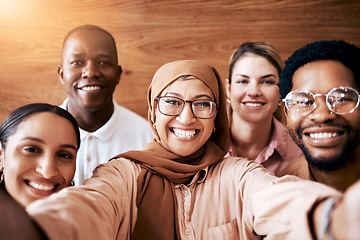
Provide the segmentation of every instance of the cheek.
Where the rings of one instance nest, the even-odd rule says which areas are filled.
[[[244,94],[244,89],[238,86],[239,87],[232,87],[231,89],[230,98],[234,99],[235,100],[240,99],[245,93]]]
[[[214,123],[214,119],[209,119],[207,120],[202,120],[202,124],[204,128],[204,138],[207,140],[212,135],[214,128],[215,124]]]
[[[161,140],[167,136],[168,127],[168,123],[173,119],[173,117],[164,115],[159,112],[158,113],[158,109],[155,113],[155,122],[156,130]]]
[[[76,162],[74,159],[74,162],[68,163],[64,163],[59,166],[58,169],[59,174],[69,183],[71,182],[75,173],[76,167]]]
[[[287,112],[285,114],[287,121],[287,125],[289,129],[294,129],[298,126],[300,126],[303,118],[299,116],[296,114],[291,113]]]

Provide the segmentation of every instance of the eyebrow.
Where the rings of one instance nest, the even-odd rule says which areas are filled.
[[[267,74],[265,75],[260,77],[260,79],[271,77],[277,77],[273,74]],[[248,78],[250,77],[244,74],[237,74],[234,76],[239,76],[247,78]]]
[[[182,95],[175,92],[168,92],[164,95],[167,96],[169,94],[170,94],[174,95],[180,98],[182,98]],[[196,96],[193,98],[198,98],[205,97],[210,99],[211,100],[213,99],[208,95],[204,94],[201,94]]]
[[[101,53],[96,55],[97,58],[101,57],[110,58],[111,60],[111,55],[109,54],[105,54]],[[70,54],[74,57],[82,57],[86,55],[87,54],[81,53],[76,53],[74,54]]]
[[[20,140],[29,140],[38,142],[43,144],[47,144],[44,141],[38,138],[32,137],[25,137]],[[61,146],[60,144],[60,148],[67,148],[74,149],[76,151],[78,150],[77,147],[73,146],[75,145],[67,144],[62,144]]]

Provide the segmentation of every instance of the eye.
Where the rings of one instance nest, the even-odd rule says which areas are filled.
[[[302,98],[304,99],[298,99],[295,104],[301,106],[301,107],[305,107],[313,105],[314,102],[312,100],[307,98]]]
[[[98,64],[102,66],[111,66],[111,62],[107,61],[99,61]]]
[[[70,161],[74,159],[74,155],[71,153],[66,151],[64,152],[59,152],[57,155],[58,157],[64,161]]]
[[[209,108],[211,104],[209,100],[200,100],[193,102],[195,108],[196,107],[205,108]]]
[[[260,83],[262,84],[271,85],[275,85],[275,81],[273,80],[265,80]]]
[[[247,84],[249,81],[245,79],[240,79],[236,81],[236,83],[243,84]]]
[[[169,105],[173,105],[177,106],[182,105],[182,102],[180,100],[172,98],[167,98],[163,99],[165,103]]]
[[[41,151],[41,149],[35,146],[26,146],[21,149],[26,153],[30,154],[35,153],[40,153]]]
[[[84,65],[83,64],[83,62],[78,60],[73,60],[75,61],[71,61],[70,64],[70,65],[76,67]]]

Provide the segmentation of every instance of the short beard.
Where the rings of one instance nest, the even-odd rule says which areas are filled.
[[[302,151],[309,165],[313,168],[320,171],[325,172],[329,172],[342,169],[349,165],[350,163],[355,161],[355,158],[352,158],[352,156],[359,144],[359,139],[360,133],[359,129],[355,129],[348,126],[340,126],[348,133],[348,137],[345,143],[343,150],[337,154],[329,157],[313,157],[310,152],[308,148],[303,144],[302,140],[303,132],[304,128],[299,127],[294,130],[289,130],[290,134],[295,142],[299,147]]]

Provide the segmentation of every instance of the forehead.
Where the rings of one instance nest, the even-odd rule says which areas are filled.
[[[183,80],[185,79],[179,80],[181,79],[177,80],[176,80],[170,84],[163,90],[162,95],[169,94],[169,93],[174,94],[181,96],[188,97],[194,97],[202,95],[207,95],[211,97],[213,100],[214,96],[212,92],[208,86],[202,81],[198,79],[189,79]]]
[[[232,74],[237,74],[236,70],[237,71],[254,72],[260,72],[258,73],[264,72],[268,73],[269,72],[274,72],[277,76],[277,71],[275,67],[265,57],[254,54],[249,53],[240,57],[234,66],[234,73]]]
[[[341,63],[337,61],[331,60],[323,60],[309,63],[301,67],[294,73],[293,78],[293,86],[291,91],[296,90],[307,90],[316,93],[326,93],[333,88],[338,87],[352,87],[358,89],[354,80],[354,76],[351,70]]]
[[[71,123],[65,118],[58,115],[54,113],[48,112],[42,112],[31,115],[22,121],[17,127],[13,135],[8,138],[10,139],[20,139],[24,137],[34,137],[56,143],[64,141],[66,142],[70,141],[74,141],[74,145],[76,145],[76,134],[74,129]]]
[[[112,39],[112,38],[105,33],[101,31],[97,30],[79,30],[74,32],[69,36],[64,44],[63,51],[63,55],[73,54],[78,53],[85,53],[99,52],[113,56],[116,56],[116,48]]]

